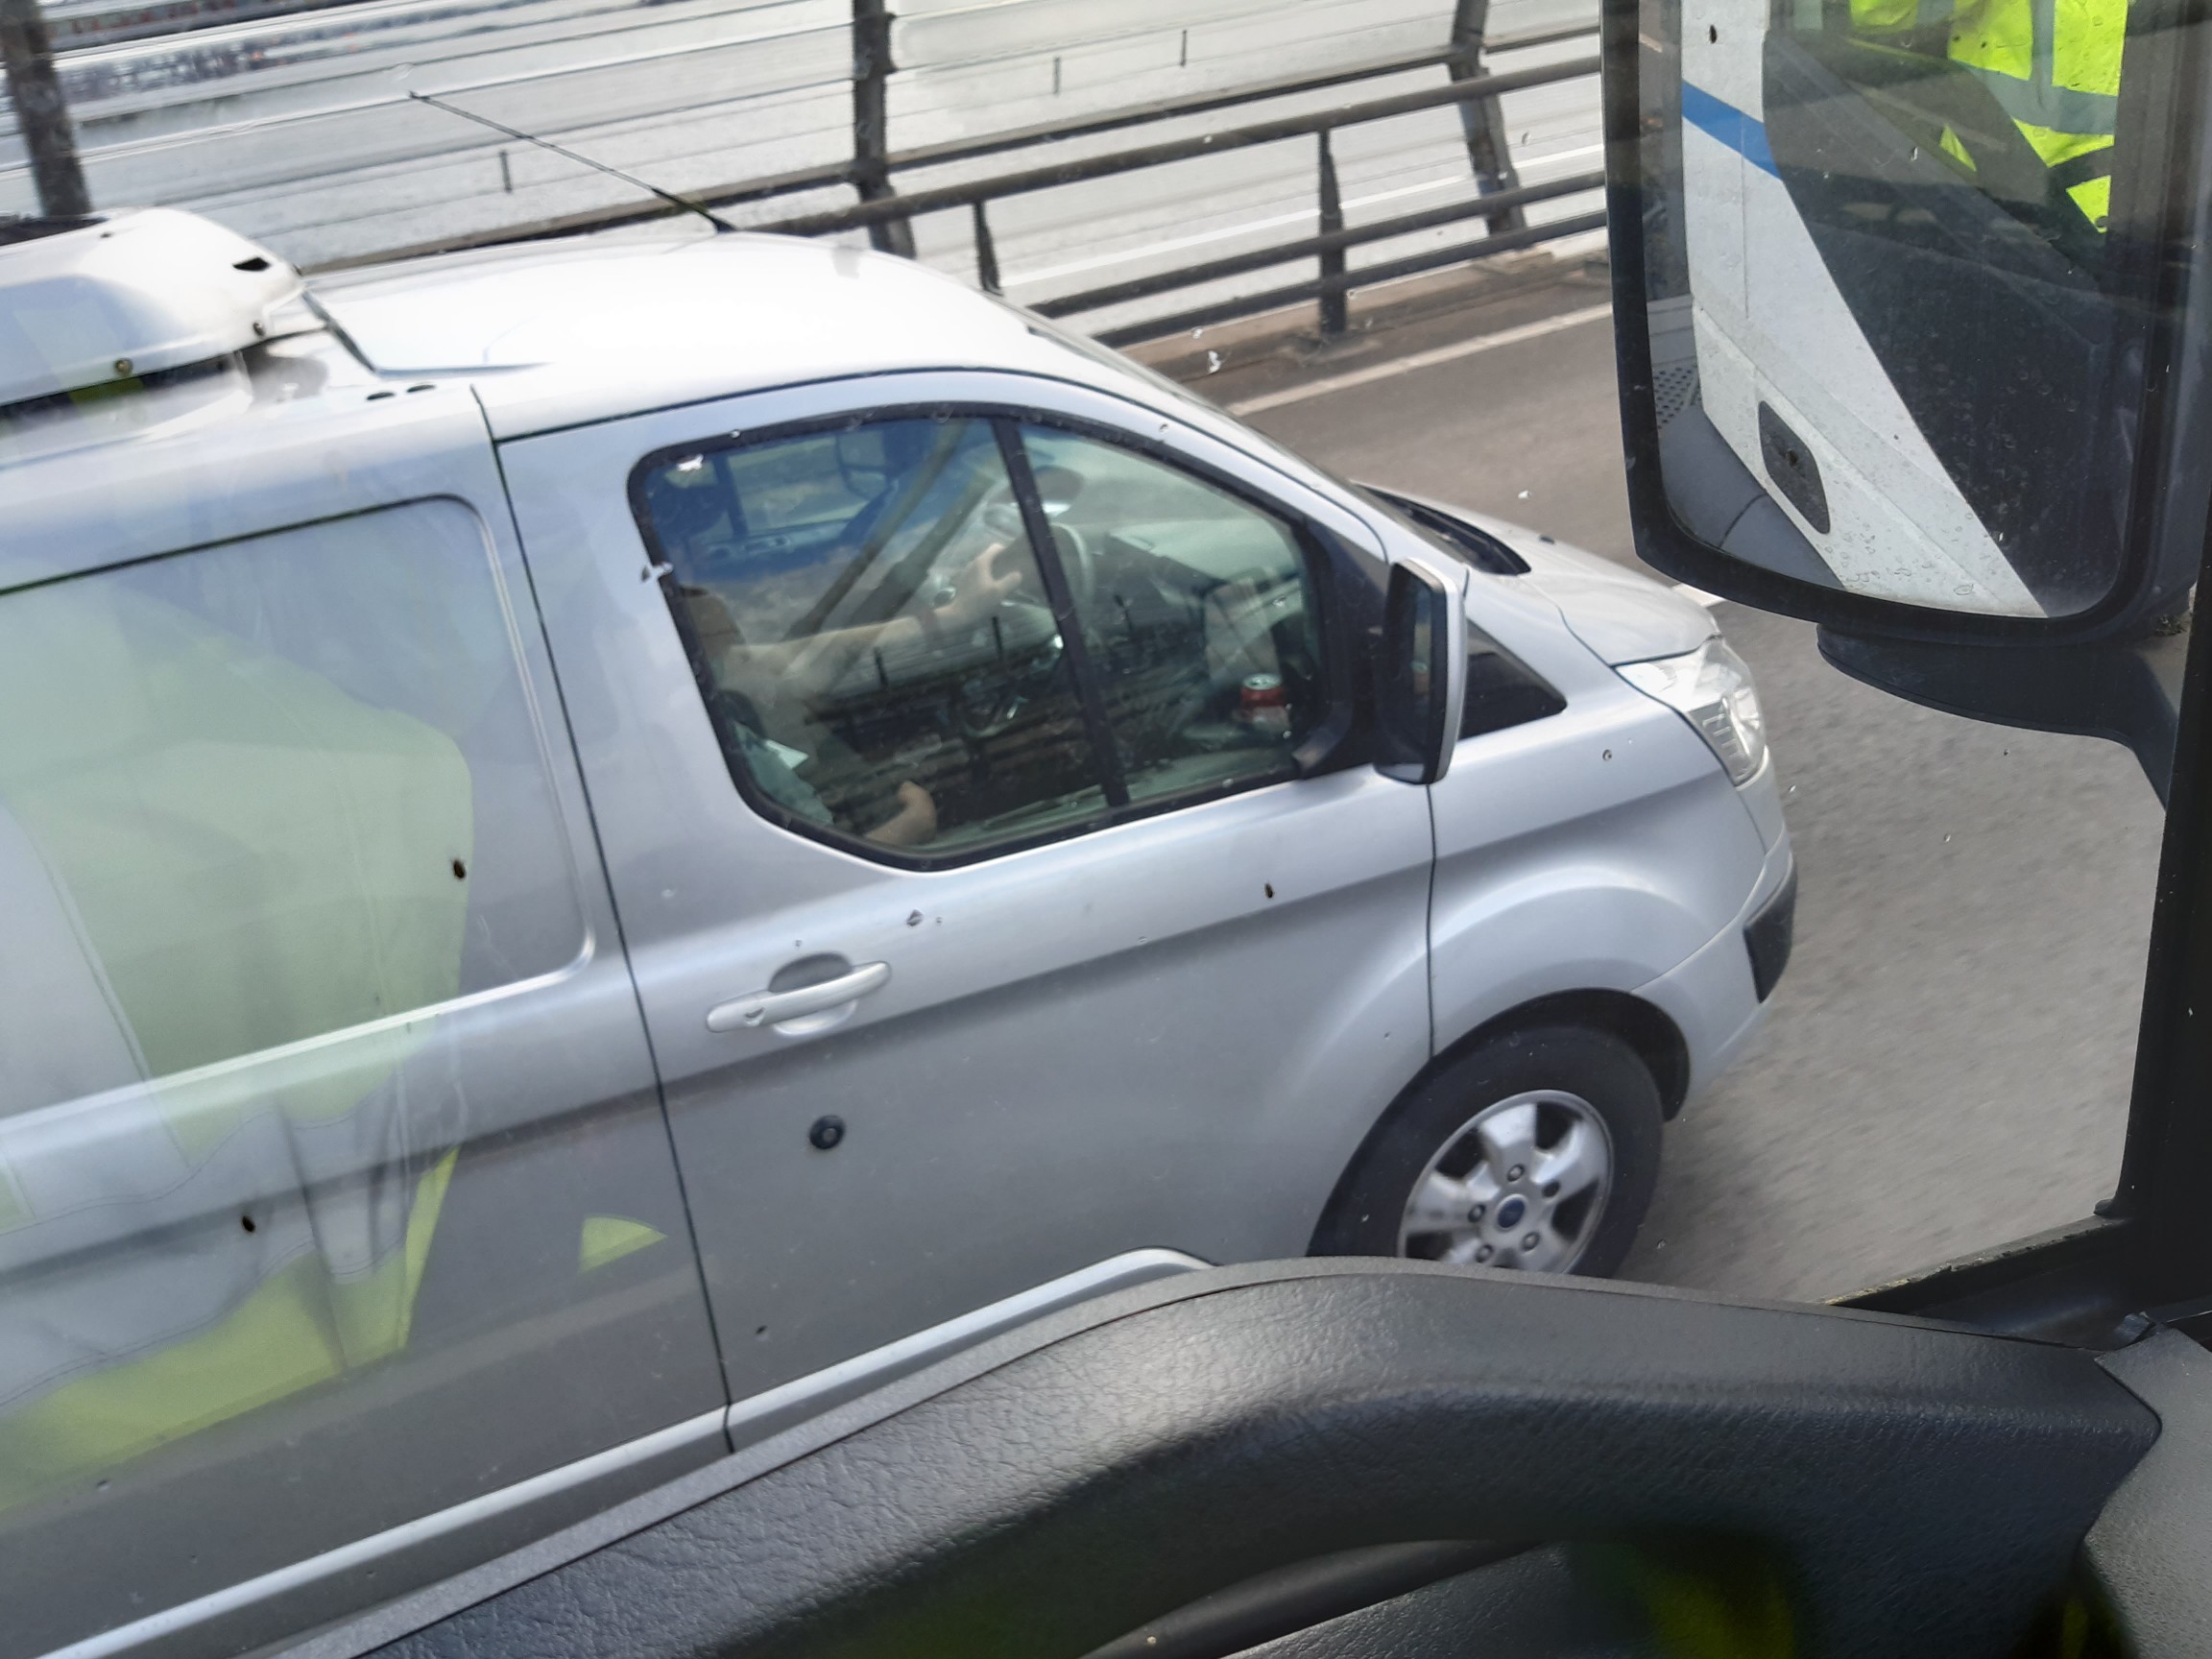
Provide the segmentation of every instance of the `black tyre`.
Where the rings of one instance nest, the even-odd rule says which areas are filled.
[[[1451,1062],[1398,1101],[1351,1163],[1314,1234],[1312,1254],[1401,1256],[1495,1267],[1604,1276],[1617,1270],[1631,1246],[1650,1202],[1659,1169],[1663,1118],[1659,1087],[1635,1051],[1617,1037],[1575,1026],[1549,1025],[1503,1034]]]

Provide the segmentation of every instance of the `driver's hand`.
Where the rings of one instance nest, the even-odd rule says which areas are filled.
[[[897,792],[899,808],[892,818],[867,834],[867,839],[885,846],[907,847],[922,845],[937,833],[937,818],[933,799],[922,785],[910,780],[901,782]]]
[[[951,597],[937,610],[937,621],[950,630],[964,630],[976,627],[1022,584],[1022,576],[1019,569],[1002,573],[996,567],[999,556],[1007,551],[1011,543],[1003,541],[995,542],[965,567],[953,581]]]

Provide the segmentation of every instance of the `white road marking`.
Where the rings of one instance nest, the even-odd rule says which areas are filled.
[[[1378,382],[1407,373],[1446,363],[1541,337],[1612,315],[1608,302],[1570,312],[1342,373],[1231,403],[1227,412],[1239,417]]]

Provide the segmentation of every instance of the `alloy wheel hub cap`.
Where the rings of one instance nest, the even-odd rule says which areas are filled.
[[[1585,1098],[1559,1091],[1536,1091],[1495,1102],[1477,1113],[1440,1147],[1417,1179],[1406,1205],[1399,1237],[1400,1255],[1447,1262],[1551,1272],[1572,1272],[1594,1238],[1611,1189],[1614,1151],[1603,1119]]]

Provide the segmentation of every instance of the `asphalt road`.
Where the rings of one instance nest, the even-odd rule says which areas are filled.
[[[686,194],[817,166],[852,154],[851,8],[813,0],[376,0],[63,52],[60,73],[93,201],[192,207],[298,262],[313,264],[640,201],[640,187],[582,164],[581,156]],[[901,7],[892,21],[889,142],[902,153],[936,144],[1442,46],[1451,29],[1449,0],[1218,0],[1198,10],[1168,0],[1080,7],[1056,0]],[[991,207],[994,244],[1007,292],[1027,302],[1306,233],[1318,212],[1312,141],[1296,138],[1003,199]],[[1331,153],[1355,224],[1460,199],[1472,183],[1462,128],[1453,109],[1435,108],[1339,128]],[[1529,184],[1587,171],[1599,159],[1598,84],[1584,76],[1508,92],[1500,103],[1515,163]],[[1490,39],[1596,21],[1590,0],[1491,0]],[[968,212],[925,213],[915,225],[923,259],[967,277],[977,268]],[[1274,269],[1114,308],[1089,319],[1096,328],[1283,282]],[[1271,100],[1270,115],[1441,84],[1435,69]],[[14,134],[0,124],[0,211],[31,209],[34,184]],[[848,200],[838,189],[729,206],[735,223],[759,225]],[[1200,131],[1190,118],[1133,137],[1127,131],[1063,139],[1053,153],[1065,158]],[[1589,55],[1587,36],[1500,49],[1491,67],[1511,70]],[[1392,258],[1466,234],[1454,225],[1361,249],[1353,263]],[[909,188],[980,175],[968,165],[902,176]],[[1533,205],[1531,221],[1587,211],[1588,196]],[[571,155],[552,153],[471,118],[552,139]],[[1216,130],[1249,117],[1234,111],[1194,119]],[[1002,155],[982,175],[1034,164]]]
[[[1723,604],[1716,615],[1759,677],[1802,878],[1795,957],[1752,1047],[1671,1130],[1659,1192],[1627,1276],[1753,1296],[1826,1297],[2083,1215],[2113,1185],[2125,1115],[2162,814],[2131,756],[2100,740],[2008,731],[1922,709],[1857,685],[1819,661],[1810,626]],[[1252,414],[1253,422],[1335,470],[1508,517],[1623,562],[1635,563],[1622,480],[1609,328],[1603,320]],[[1299,369],[1266,366],[1219,375],[1205,388],[1225,404],[1593,305],[1602,288],[1570,283],[1402,330]]]

